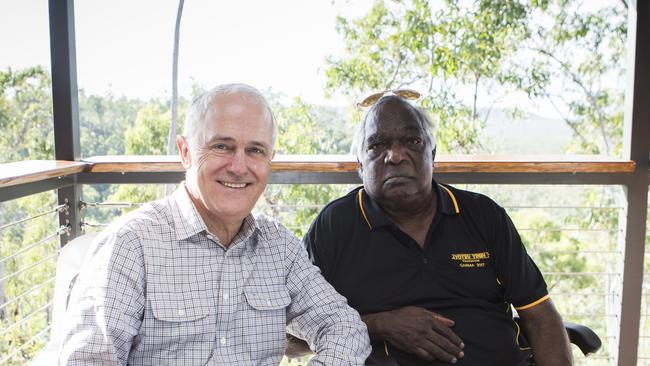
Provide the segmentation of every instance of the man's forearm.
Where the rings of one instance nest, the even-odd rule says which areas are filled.
[[[527,337],[530,341],[535,360],[536,366],[569,366],[573,364],[570,345],[566,331],[561,317],[550,300],[548,300],[526,311],[519,311],[519,314],[522,318],[525,332]]]

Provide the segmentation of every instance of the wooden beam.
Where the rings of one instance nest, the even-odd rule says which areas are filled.
[[[441,155],[435,163],[435,173],[590,173],[623,174],[635,172],[635,161],[614,160],[590,156],[537,156]],[[83,172],[88,173],[130,173],[153,172],[184,172],[178,156],[99,156],[80,161],[53,161],[37,160],[0,164],[0,187],[4,187],[40,181],[55,177],[59,177]],[[271,164],[272,172],[319,173],[345,173],[356,172],[357,168],[356,158],[348,155],[285,155],[276,157]]]
[[[442,173],[475,172],[498,173],[631,173],[635,171],[635,161],[603,158],[599,156],[588,156],[508,155],[439,155],[434,164],[437,172]],[[121,173],[136,172],[180,172],[184,171],[178,156],[99,156],[83,160],[92,164],[88,172],[94,173],[117,172]],[[271,163],[272,171],[277,172],[332,172],[339,173],[356,171],[358,166],[355,157],[348,155],[278,155]]]
[[[82,172],[91,164],[81,162],[54,160],[31,160],[25,161],[2,164],[0,164],[0,187],[5,187],[34,182],[41,181],[51,178],[61,177]]]

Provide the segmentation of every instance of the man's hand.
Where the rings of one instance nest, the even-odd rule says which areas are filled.
[[[289,358],[294,358],[303,357],[309,355],[313,353],[309,347],[309,345],[303,340],[292,335],[287,333],[286,336],[286,340],[285,355]]]
[[[464,357],[463,349],[464,345],[461,339],[452,331],[454,321],[420,307],[408,306],[396,310],[379,313],[365,315],[361,317],[367,325],[371,340],[378,340],[387,341],[392,345],[402,350],[416,355],[424,360],[437,360],[455,363],[458,358]]]

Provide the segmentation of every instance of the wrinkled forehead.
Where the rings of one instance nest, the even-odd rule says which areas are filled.
[[[365,126],[365,134],[367,138],[373,135],[388,135],[398,133],[411,133],[415,132],[424,133],[424,130],[418,115],[412,106],[406,102],[390,101],[376,106],[368,114]]]
[[[258,100],[254,98],[248,98],[237,95],[227,95],[216,98],[210,105],[204,120],[204,139],[206,142],[216,138],[217,139],[231,138],[245,142],[250,139],[258,141],[264,141],[268,146],[273,146],[273,131],[274,125],[272,115],[266,106]]]

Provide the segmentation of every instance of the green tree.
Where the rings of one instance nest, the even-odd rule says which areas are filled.
[[[54,159],[54,143],[52,119],[52,103],[49,73],[39,66],[14,71],[10,67],[5,71],[0,71],[0,132],[0,153],[4,162],[8,162],[32,159]]]
[[[508,0],[465,2],[448,1],[432,2],[425,0],[391,1],[377,0],[368,13],[360,18],[351,20],[339,17],[337,29],[346,43],[346,55],[340,58],[328,57],[327,86],[329,90],[338,89],[355,97],[369,92],[410,87],[425,92],[421,105],[428,108],[437,121],[439,134],[439,150],[445,152],[475,152],[482,145],[477,138],[487,117],[479,114],[479,99],[483,98],[490,102],[495,98],[493,86],[500,85],[505,76],[507,59],[517,51],[515,46],[527,36],[528,7],[518,2]],[[473,96],[468,102],[462,98],[462,92],[468,92]]]

